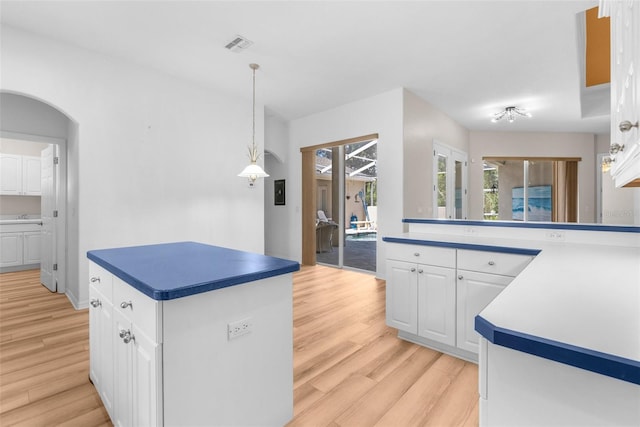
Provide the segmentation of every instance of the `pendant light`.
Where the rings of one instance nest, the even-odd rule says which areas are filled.
[[[237,176],[248,178],[250,187],[254,186],[255,182],[258,178],[262,178],[270,176],[257,163],[260,156],[255,141],[255,89],[255,77],[256,71],[260,66],[257,64],[253,63],[249,65],[253,72],[253,122],[252,145],[248,147],[250,164],[244,168],[242,172]]]

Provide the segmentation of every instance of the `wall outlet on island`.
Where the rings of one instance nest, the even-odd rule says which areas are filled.
[[[251,318],[246,318],[241,320],[229,323],[228,325],[228,340],[231,340],[240,336],[250,333],[253,329],[253,324]]]

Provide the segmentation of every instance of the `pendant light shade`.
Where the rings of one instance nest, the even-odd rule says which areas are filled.
[[[253,121],[252,144],[248,149],[249,153],[250,164],[244,168],[238,176],[248,178],[251,186],[253,186],[255,182],[258,178],[263,178],[269,176],[257,162],[260,156],[255,141],[255,73],[259,66],[258,64],[252,64],[249,65],[253,72]]]

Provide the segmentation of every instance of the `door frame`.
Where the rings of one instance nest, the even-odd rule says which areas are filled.
[[[315,219],[317,214],[314,208],[317,199],[316,188],[315,153],[318,149],[347,145],[374,139],[379,139],[378,133],[331,142],[310,146],[301,147],[300,151],[302,155],[302,210],[302,252],[301,263],[304,265],[316,265],[316,224]]]
[[[57,263],[58,268],[54,273],[53,279],[57,282],[57,293],[66,293],[66,282],[68,267],[67,250],[67,215],[66,211],[67,189],[67,143],[66,139],[0,130],[0,137],[4,138],[29,142],[36,142],[57,145],[57,152],[59,159],[58,167],[56,169],[57,178],[55,204],[58,211],[58,219],[55,224],[55,231],[56,237],[55,247],[51,249],[55,255],[54,263]]]

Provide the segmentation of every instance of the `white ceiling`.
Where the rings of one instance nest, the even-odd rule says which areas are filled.
[[[262,65],[257,75],[258,96],[271,112],[287,119],[293,119],[400,87],[406,87],[471,130],[553,131],[608,133],[609,116],[581,120],[579,62],[576,22],[576,14],[598,4],[596,0],[546,1],[314,1],[1,1],[1,25],[8,25],[164,71],[234,95],[251,98],[251,61]],[[495,124],[490,122],[491,114],[509,105],[525,108],[533,114],[533,118]],[[255,42],[253,46],[241,53],[230,52],[223,47],[238,33]]]

